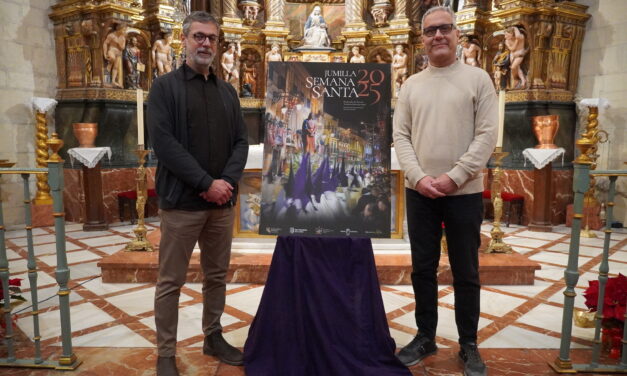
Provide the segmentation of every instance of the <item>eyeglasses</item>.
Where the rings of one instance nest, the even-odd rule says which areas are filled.
[[[453,24],[444,24],[442,25],[437,25],[428,27],[423,30],[423,35],[427,36],[428,37],[433,37],[437,34],[438,29],[442,35],[448,35],[454,28]]]
[[[204,43],[207,38],[211,44],[215,44],[218,40],[220,36],[214,35],[208,35],[199,32],[192,35],[193,39],[199,44],[200,44]]]

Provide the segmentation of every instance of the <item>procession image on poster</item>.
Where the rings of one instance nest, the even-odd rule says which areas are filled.
[[[391,219],[390,185],[391,101],[390,66],[381,64],[270,62],[268,70],[265,123],[264,156],[262,172],[260,234],[277,235],[347,236],[390,237]]]

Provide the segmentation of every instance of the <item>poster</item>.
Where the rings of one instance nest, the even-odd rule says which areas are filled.
[[[390,156],[391,120],[390,65],[378,64],[271,62],[268,68],[264,142],[259,233],[267,235],[358,236],[382,238],[390,237],[391,217]]]

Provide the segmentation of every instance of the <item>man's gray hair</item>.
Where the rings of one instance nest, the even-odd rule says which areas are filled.
[[[209,23],[213,23],[217,27],[219,33],[220,26],[216,18],[212,15],[204,11],[193,11],[184,19],[182,29],[183,35],[187,36],[193,22],[199,22],[205,24]]]
[[[446,6],[436,6],[427,10],[423,16],[421,22],[421,30],[424,30],[424,22],[427,16],[433,13],[440,11],[442,11],[446,12],[451,15],[453,27],[456,28],[456,17],[454,12],[450,7]]]

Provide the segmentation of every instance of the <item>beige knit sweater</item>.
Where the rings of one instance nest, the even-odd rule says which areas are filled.
[[[484,70],[463,64],[459,60],[447,67],[441,68],[430,66],[425,70],[408,78],[401,88],[395,108],[393,123],[393,136],[396,153],[406,179],[406,187],[414,189],[419,180],[426,176],[436,177],[445,173],[460,187],[453,195],[476,193],[483,191],[482,171],[495,147],[498,128],[498,100],[490,77]]]

